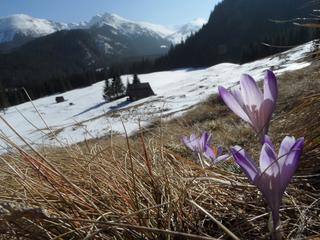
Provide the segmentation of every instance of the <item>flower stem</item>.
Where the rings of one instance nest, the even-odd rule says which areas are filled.
[[[199,153],[198,152],[198,157],[201,165],[204,170],[204,166],[201,154]]]
[[[273,240],[282,240],[282,236],[281,227],[280,221],[276,224],[273,223],[272,213],[270,213],[270,215],[268,223],[268,227],[270,232],[271,238]]]

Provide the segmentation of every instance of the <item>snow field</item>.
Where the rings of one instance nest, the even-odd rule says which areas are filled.
[[[105,136],[111,132],[115,133],[124,134],[123,122],[128,133],[132,134],[139,129],[139,121],[143,127],[162,116],[176,117],[205,100],[211,95],[217,93],[218,86],[232,87],[237,84],[242,74],[247,73],[251,75],[257,80],[263,80],[264,70],[272,68],[277,76],[287,71],[292,71],[306,67],[311,64],[301,60],[312,48],[312,41],[281,54],[253,62],[241,65],[226,63],[219,64],[205,69],[184,69],[139,75],[141,82],[149,82],[156,95],[134,102],[127,102],[125,98],[110,102],[105,102],[102,97],[104,81],[92,85],[88,87],[38,99],[33,102],[36,108],[29,102],[8,108],[5,114],[1,113],[2,117],[7,121],[29,142],[34,145],[57,145],[61,142],[71,144],[94,138]],[[7,136],[14,142],[23,147],[23,143],[4,122],[0,120],[0,134]],[[67,100],[60,104],[55,103],[55,97],[62,95]],[[127,79],[132,80],[132,75],[122,76],[123,83],[126,84]],[[4,142],[0,142],[3,151],[9,148]],[[38,113],[40,113],[45,122],[44,123]]]

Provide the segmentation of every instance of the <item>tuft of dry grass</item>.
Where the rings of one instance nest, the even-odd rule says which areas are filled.
[[[133,137],[110,136],[104,139],[87,141],[80,144],[58,148],[48,148],[24,150],[10,143],[16,150],[0,157],[0,229],[1,239],[21,238],[26,239],[215,239],[266,239],[270,237],[267,230],[268,210],[260,193],[248,181],[231,160],[224,164],[204,169],[194,161],[195,157],[181,145],[179,140],[182,135],[188,135],[192,132],[210,131],[214,137],[214,143],[223,145],[226,149],[235,144],[241,145],[257,158],[260,147],[257,143],[257,138],[245,123],[231,113],[216,95],[178,118],[168,122],[158,121],[148,128],[142,130]],[[285,239],[316,239],[320,234],[320,193],[319,189],[320,169],[320,111],[320,81],[319,62],[307,68],[280,76],[280,97],[277,111],[271,125],[270,134],[278,145],[285,135],[306,136],[306,146],[299,171],[285,194],[281,211],[282,227]]]

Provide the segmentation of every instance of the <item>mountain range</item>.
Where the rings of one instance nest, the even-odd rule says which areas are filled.
[[[4,51],[8,52],[34,39],[54,33],[58,31],[65,30],[81,29],[95,32],[97,35],[97,44],[107,52],[114,48],[112,36],[107,36],[101,31],[96,30],[109,28],[108,34],[128,36],[138,36],[149,37],[157,43],[161,41],[162,45],[156,46],[162,50],[168,47],[167,45],[180,43],[181,41],[186,39],[189,35],[198,31],[206,22],[204,19],[197,19],[189,23],[180,26],[170,27],[144,22],[135,22],[124,18],[114,14],[104,13],[106,14],[97,15],[87,22],[81,22],[77,24],[71,23],[61,23],[44,19],[35,18],[24,14],[17,14],[0,18],[0,51]]]
[[[50,94],[88,85],[106,77],[106,69],[115,64],[122,63],[128,64],[141,59],[153,59],[165,54],[175,44],[201,28],[205,21],[200,19],[184,25],[170,28],[155,24],[131,21],[114,14],[107,13],[94,16],[90,21],[77,24],[68,24],[34,18],[27,15],[21,14],[0,18],[0,89],[14,89],[24,87],[35,98]],[[8,102],[13,103],[24,101],[18,99],[15,92],[7,94]],[[97,69],[104,69],[98,72]]]

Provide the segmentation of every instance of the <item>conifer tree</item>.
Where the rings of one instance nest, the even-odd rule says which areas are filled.
[[[115,74],[112,78],[111,85],[109,81],[110,80],[106,80],[103,92],[103,96],[105,100],[110,100],[118,98],[124,96],[126,90],[124,85],[123,84],[120,76]]]
[[[111,86],[113,94],[116,98],[117,98],[123,95],[125,91],[125,88],[123,84],[120,76],[118,75],[116,75],[115,77],[114,75]]]
[[[6,91],[6,90],[3,86],[1,82],[0,83],[0,111],[6,112],[5,111],[9,104],[8,103],[8,101]]]
[[[133,77],[133,84],[139,84],[140,83],[140,79],[139,79],[137,74],[134,74]]]
[[[110,90],[111,90],[110,88],[109,79],[106,79],[105,81],[105,85],[103,91],[103,97],[106,101],[110,100]]]

